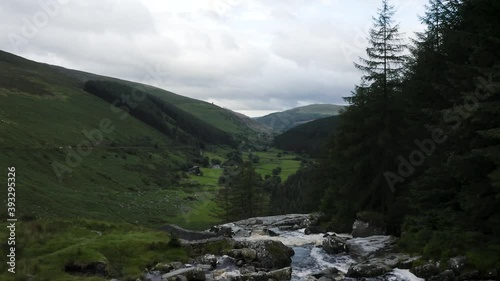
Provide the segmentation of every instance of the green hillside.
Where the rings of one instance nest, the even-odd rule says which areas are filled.
[[[273,129],[278,132],[283,132],[297,126],[314,120],[331,116],[338,115],[344,106],[329,104],[315,104],[311,105],[295,108],[281,112],[274,113],[261,117],[254,119],[262,124],[267,126]]]
[[[262,143],[269,142],[272,129],[244,115],[232,111],[228,109],[222,108],[213,104],[183,96],[152,86],[134,82],[121,80],[116,78],[101,76],[76,70],[72,70],[56,66],[49,66],[58,72],[79,81],[82,84],[90,80],[111,81],[137,88],[145,91],[149,94],[156,96],[169,103],[181,109],[218,128],[254,145],[262,145]]]
[[[339,116],[328,117],[319,119],[297,126],[275,137],[273,144],[276,147],[285,150],[293,151],[299,153],[304,153],[308,154],[312,157],[317,158],[324,157],[327,143],[334,133],[339,121]]]
[[[17,167],[17,180],[18,216],[28,219],[40,217],[81,217],[154,226],[171,221],[180,221],[198,202],[185,199],[210,190],[209,187],[198,187],[182,172],[202,160],[199,148],[201,144],[210,145],[211,141],[219,137],[222,141],[213,143],[219,145],[228,143],[223,139],[229,135],[237,142],[243,141],[249,145],[258,144],[257,137],[249,139],[244,136],[265,136],[265,130],[257,131],[260,126],[248,126],[249,121],[239,115],[211,104],[184,97],[149,86],[139,87],[146,90],[159,107],[150,115],[165,121],[165,126],[179,127],[175,135],[169,135],[147,120],[136,118],[132,111],[128,114],[112,106],[110,102],[83,90],[89,78],[101,81],[108,81],[126,93],[138,84],[37,63],[5,52],[0,52],[0,163],[6,168],[12,166]],[[3,208],[0,212],[1,217],[7,216]],[[167,106],[171,115],[165,114]],[[143,103],[136,108],[145,108]]]

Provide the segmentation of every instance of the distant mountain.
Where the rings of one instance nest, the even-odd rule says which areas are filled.
[[[262,117],[254,118],[259,122],[273,129],[277,132],[283,132],[297,126],[314,120],[331,116],[338,115],[344,107],[340,105],[326,104],[315,104],[311,105],[300,107],[295,108],[281,112],[273,113]]]
[[[273,146],[285,150],[293,151],[299,153],[305,153],[315,158],[321,158],[326,150],[326,146],[330,138],[335,131],[338,125],[340,117],[338,116],[329,116],[331,117],[322,118],[297,126],[279,135],[274,138]]]

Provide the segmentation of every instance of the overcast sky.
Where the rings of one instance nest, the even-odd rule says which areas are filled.
[[[366,33],[382,0],[144,0],[1,0],[0,5],[0,49],[38,61],[110,76],[152,84],[179,94],[203,100],[252,116],[256,116],[312,103],[343,103],[342,96],[348,96],[362,75],[353,67],[353,61],[364,54]],[[417,17],[423,13],[426,0],[392,0],[398,10],[396,17],[406,35],[414,37],[413,32],[423,30]]]

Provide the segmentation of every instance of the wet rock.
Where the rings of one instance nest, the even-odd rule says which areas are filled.
[[[396,265],[395,267],[399,268],[400,269],[410,269],[412,268],[415,261],[421,258],[419,257],[408,257],[410,258],[405,258],[400,260]]]
[[[193,267],[191,268],[186,268],[180,269],[167,273],[162,276],[162,281],[173,281],[178,280],[178,278],[184,279],[181,276],[185,277],[187,281],[205,281],[206,279],[204,271],[201,268],[197,267]]]
[[[264,229],[265,233],[270,236],[273,237],[279,236],[279,234],[274,231],[270,229]]]
[[[305,228],[304,232],[306,235],[315,234],[325,233],[326,231],[320,227],[318,226],[310,226],[306,228]]]
[[[281,231],[288,231],[297,230],[292,226],[280,226],[277,228]]]
[[[169,233],[173,236],[178,238],[183,241],[193,241],[207,239],[214,238],[218,236],[216,233],[206,231],[204,232],[188,230],[176,225],[170,224],[171,225],[166,225],[161,227],[160,229],[165,231]]]
[[[243,274],[248,274],[256,272],[256,270],[254,266],[250,266],[246,265],[241,268],[240,269],[240,273]]]
[[[159,263],[155,266],[155,270],[158,271],[162,274],[170,272],[174,270],[180,269],[185,267],[183,263],[179,262],[173,262],[169,263]]]
[[[356,278],[364,278],[375,277],[383,275],[391,270],[392,269],[387,266],[382,264],[356,264],[352,266],[351,266],[348,271],[346,275],[346,276]]]
[[[245,248],[241,249],[241,256],[247,261],[252,261],[256,259],[257,258],[257,254],[256,250],[248,248]]]
[[[213,227],[209,229],[209,232],[215,233],[218,236],[222,236],[231,238],[233,236],[233,232],[231,227],[223,225],[219,225],[221,226],[213,226]]]
[[[390,253],[396,243],[396,239],[392,237],[388,236],[370,236],[372,237],[350,239],[345,243],[348,244],[348,252],[350,256],[356,259],[365,259],[370,257],[379,256],[384,253]]]
[[[237,238],[240,237],[247,237],[251,236],[252,231],[250,230],[245,229],[241,228],[242,229],[238,229],[234,231],[233,237]]]
[[[384,264],[391,268],[407,269],[411,268],[414,261],[418,259],[418,257],[410,257],[410,256],[406,254],[396,253],[385,253],[380,256],[376,256],[368,260],[371,262]]]
[[[294,250],[287,246],[285,246],[281,241],[264,240],[260,241],[237,241],[234,247],[236,249],[242,249],[246,248],[250,249],[255,250],[255,259],[262,268],[271,269],[275,269],[282,268],[290,266],[291,262],[292,262],[291,258],[294,254]]]
[[[325,269],[320,272],[312,274],[311,276],[315,277],[317,279],[324,278],[333,279],[339,274],[339,270],[335,268],[329,268]]]
[[[346,240],[345,238],[342,238],[335,235],[331,235],[324,239],[322,243],[322,246],[325,251],[330,254],[337,254],[342,253],[347,251]]]
[[[236,261],[235,265],[239,267],[242,267],[245,263],[246,262],[242,259],[240,259]]]
[[[225,250],[233,248],[235,241],[230,238],[218,237],[220,238],[209,239],[194,241],[190,241],[183,244],[186,249],[194,256],[199,256],[207,254],[222,255]]]
[[[433,263],[428,263],[423,265],[415,267],[410,270],[415,276],[426,279],[426,280],[429,279],[434,276],[439,275],[440,271],[437,265]]]
[[[352,235],[354,238],[361,237],[361,238],[378,235],[384,235],[386,230],[381,227],[377,226],[373,223],[368,222],[357,219],[354,223],[352,229]]]
[[[235,258],[237,258],[244,259],[246,262],[250,262],[256,259],[257,258],[257,254],[256,250],[248,248],[244,248],[242,249],[235,249],[231,250],[228,252],[228,256]]]
[[[215,267],[209,264],[197,264],[197,268],[198,267],[204,270],[204,271],[208,271],[214,269]]]
[[[209,254],[205,254],[207,255],[201,256],[195,259],[195,263],[200,264],[206,264],[212,266],[212,268],[215,268],[217,265],[217,258],[215,255]]]

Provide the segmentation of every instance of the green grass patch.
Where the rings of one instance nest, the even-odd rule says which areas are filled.
[[[106,280],[112,277],[119,278],[135,278],[140,277],[146,267],[150,267],[159,262],[182,261],[187,261],[187,255],[185,250],[181,248],[173,248],[168,245],[170,238],[167,233],[131,225],[79,219],[81,220],[39,220],[28,222],[18,222],[17,227],[17,258],[16,275],[19,279],[23,276],[32,275],[38,280]],[[85,265],[94,262],[101,262],[106,264],[107,276],[96,276],[91,278],[68,274],[65,270],[65,266],[70,263]],[[1,264],[0,269],[6,273],[6,264]],[[5,280],[8,275],[4,274],[0,279]],[[6,249],[2,248],[2,254],[6,255]],[[5,228],[5,223],[0,226]]]

